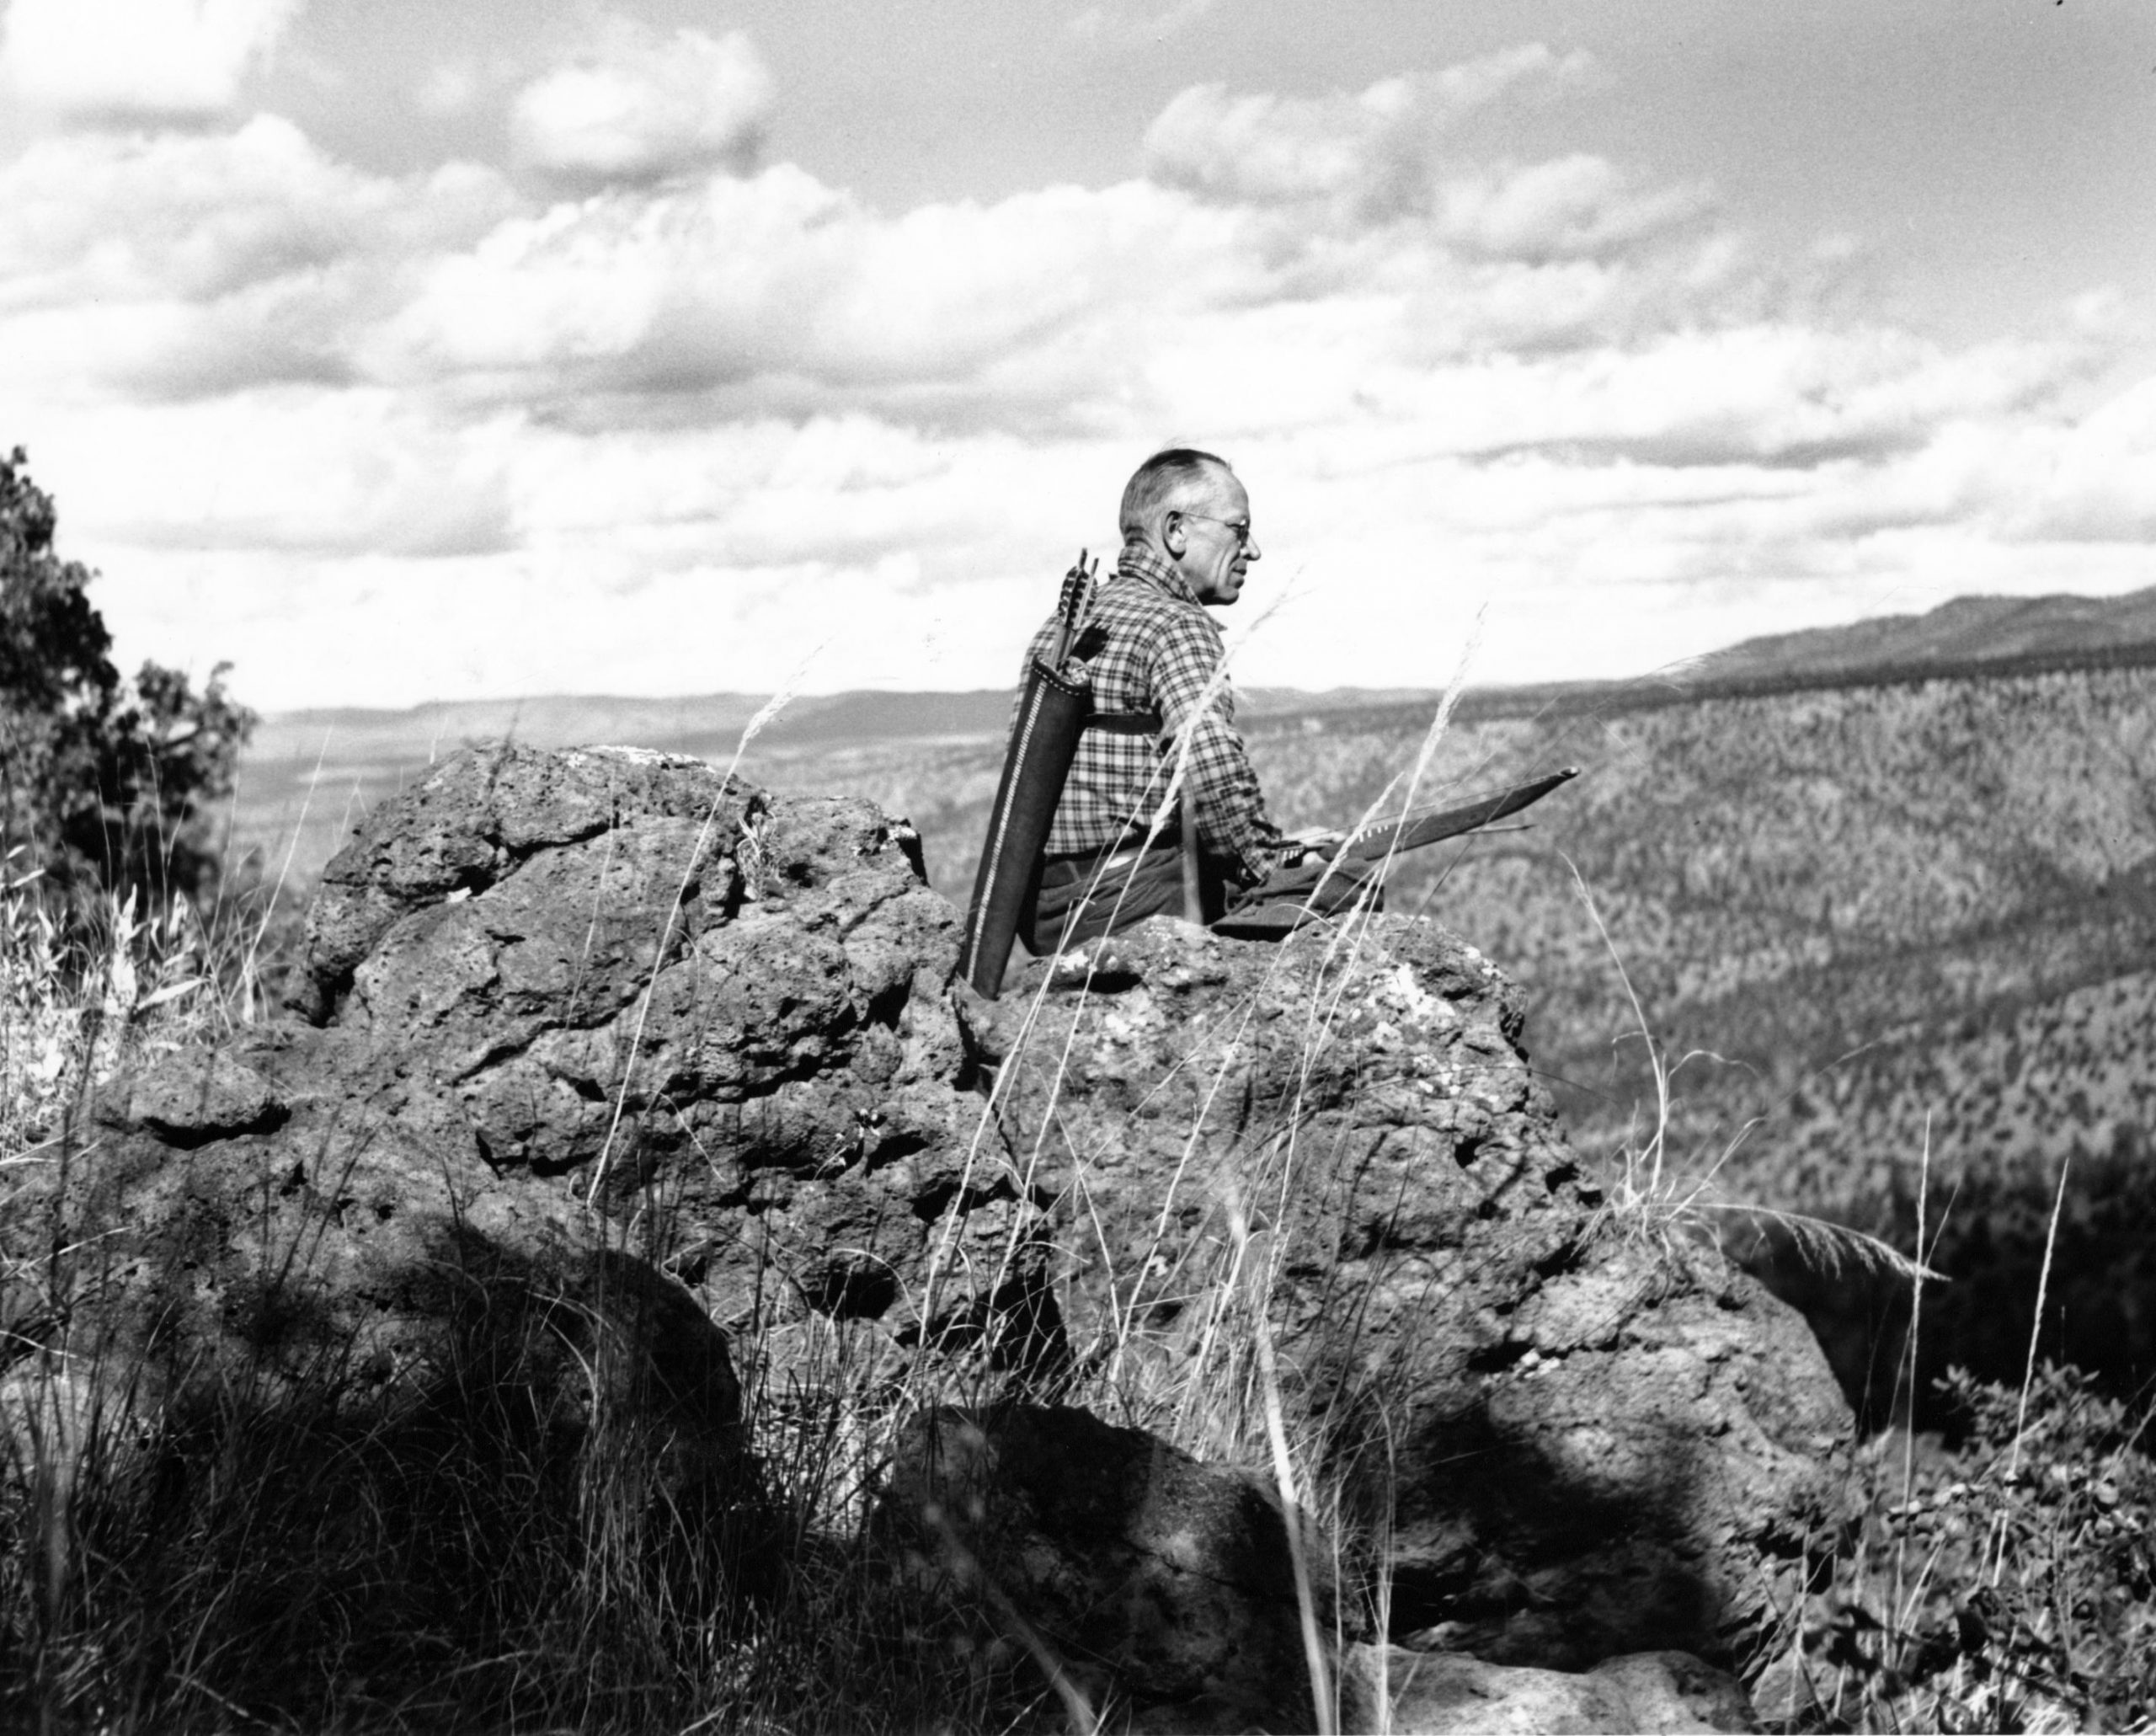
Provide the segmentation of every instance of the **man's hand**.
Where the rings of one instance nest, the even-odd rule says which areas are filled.
[[[1346,833],[1318,827],[1302,828],[1283,836],[1281,853],[1281,867],[1294,868],[1310,861],[1331,859],[1345,841]]]

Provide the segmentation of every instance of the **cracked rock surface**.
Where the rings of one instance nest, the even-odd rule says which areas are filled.
[[[1563,1137],[1524,1050],[1520,993],[1476,951],[1430,921],[1382,916],[1342,934],[1310,929],[1277,948],[1234,943],[1162,917],[1026,971],[996,1004],[971,1006],[979,1043],[1002,1067],[999,1113],[1029,1181],[1064,1201],[1056,1284],[1075,1351],[1139,1379],[1251,1334],[1251,1298],[1262,1295],[1294,1424],[1321,1438],[1390,1570],[1393,1632],[1489,1659],[1580,1668],[1623,1653],[1672,1646],[1725,1659],[1739,1652],[1833,1534],[1852,1419],[1802,1320],[1710,1251],[1689,1244],[1673,1210],[1614,1211]]]
[[[946,990],[958,944],[956,916],[924,883],[912,835],[863,799],[776,795],[732,783],[701,761],[616,748],[548,754],[512,747],[462,757],[382,813],[331,865],[309,917],[307,965],[316,1015],[361,1037],[391,1115],[443,1150],[497,1172],[553,1178],[659,1232],[658,1259],[706,1296],[721,1327],[768,1322],[800,1306],[876,1324],[902,1340],[985,1324],[995,1292],[1023,1290],[1039,1271],[1046,1219],[1017,1191],[974,1093]]]

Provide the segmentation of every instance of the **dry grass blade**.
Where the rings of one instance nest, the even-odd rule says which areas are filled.
[[[2044,1321],[2044,1312],[2071,1161],[2063,1159],[2056,1195],[2049,1220],[2033,1315],[2025,1367],[2017,1406],[2015,1431],[2006,1473],[2009,1484],[2018,1472],[2026,1434],[2031,1390],[2035,1381]],[[1990,1580],[1995,1588],[2004,1568],[2005,1518],[2002,1513]]]
[[[1310,1690],[1315,1728],[1321,1736],[1333,1736],[1337,1723],[1329,1664],[1320,1627],[1304,1529],[1305,1503],[1301,1500],[1287,1439],[1278,1375],[1264,1298],[1261,1295],[1252,1302],[1251,1318],[1264,1404],[1267,1435],[1286,1530]],[[1238,1195],[1230,1188],[1225,1202],[1231,1235],[1237,1251],[1237,1271],[1241,1272],[1250,1237],[1248,1221]]]
[[[1847,1270],[1889,1274],[1914,1284],[1949,1282],[1945,1275],[1898,1250],[1879,1237],[1854,1227],[1801,1213],[1742,1203],[1725,1202],[1701,1198],[1689,1202],[1697,1210],[1731,1215],[1772,1224],[1786,1231],[1795,1250],[1817,1269],[1832,1274]]]

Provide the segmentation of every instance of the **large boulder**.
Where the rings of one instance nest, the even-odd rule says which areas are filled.
[[[549,754],[509,747],[461,756],[383,810],[330,865],[309,918],[307,967],[315,1016],[365,1035],[368,1073],[392,1117],[496,1173],[568,1178],[568,1191],[655,1237],[654,1257],[704,1295],[722,1326],[766,1325],[805,1311],[873,1322],[907,1343],[990,1330],[997,1298],[1037,1290],[1046,1219],[1017,1191],[972,1082],[947,994],[958,940],[951,908],[926,886],[914,835],[864,800],[771,794],[728,779],[701,761],[619,748]]]
[[[1163,917],[1025,971],[998,1003],[970,1006],[976,1041],[997,1067],[997,1108],[1029,1185],[1058,1195],[1070,1227],[1059,1245],[1058,1295],[1075,1355],[1125,1380],[1198,1368],[1220,1393],[1273,1380],[1297,1432],[1315,1440],[1381,1558],[1394,1632],[1494,1659],[1579,1668],[1620,1653],[1672,1647],[1729,1660],[1795,1599],[1805,1560],[1833,1546],[1852,1421],[1832,1375],[1799,1317],[1690,1237],[1678,1199],[1644,1199],[1619,1210],[1563,1137],[1522,1044],[1522,998],[1485,958],[1430,921],[1382,916],[1343,931],[1309,929],[1278,948],[1235,943]],[[1270,1332],[1273,1374],[1255,1359]]]
[[[691,1295],[639,1253],[634,1241],[559,1191],[532,1188],[456,1158],[339,1090],[340,1066],[359,1066],[351,1050],[313,1034],[269,1033],[229,1051],[184,1050],[106,1092],[97,1107],[101,1137],[70,1168],[19,1199],[9,1237],[58,1236],[77,1248],[50,1318],[73,1359],[139,1406],[214,1391],[246,1395],[248,1404],[367,1402],[393,1413],[476,1397],[490,1412],[504,1390],[520,1391],[568,1445],[600,1420],[638,1432],[665,1483],[677,1493],[730,1484],[739,1466],[739,1385],[726,1338]]]
[[[1014,1319],[1027,1347],[1053,1337],[1032,1302],[1042,1294],[1047,1216],[1022,1190],[976,1091],[946,990],[957,952],[955,917],[924,883],[910,833],[864,801],[766,794],[696,761],[621,748],[551,753],[507,745],[462,754],[377,810],[330,865],[308,917],[302,1022],[240,1030],[216,1048],[181,1050],[115,1082],[96,1103],[97,1140],[69,1162],[33,1168],[0,1228],[16,1293],[3,1303],[19,1336],[97,1344],[140,1396],[180,1377],[303,1384],[333,1371],[362,1391],[455,1383],[480,1355],[499,1365],[510,1343],[534,1381],[585,1399],[630,1394],[680,1456],[724,1458],[739,1406],[728,1337],[753,1325],[769,1340],[814,1316],[868,1333],[888,1365],[910,1346],[991,1342]]]

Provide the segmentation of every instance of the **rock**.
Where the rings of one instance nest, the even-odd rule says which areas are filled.
[[[331,865],[307,920],[306,1023],[243,1030],[227,1044],[167,1056],[100,1098],[101,1138],[67,1165],[39,1167],[0,1226],[17,1293],[0,1301],[8,1320],[67,1319],[71,1352],[92,1347],[141,1397],[218,1378],[294,1392],[328,1374],[389,1406],[428,1402],[478,1367],[510,1374],[577,1428],[601,1407],[647,1430],[672,1481],[720,1476],[738,1451],[739,1387],[728,1331],[754,1324],[768,1352],[789,1324],[818,1315],[867,1331],[884,1346],[977,1343],[1012,1358],[1054,1334],[1043,1311],[1046,1213],[1024,1194],[979,1096],[945,989],[957,955],[956,918],[924,884],[912,836],[864,801],[766,794],[692,760],[616,748],[552,753],[507,745],[458,755],[376,813]],[[83,1247],[61,1297],[40,1294],[53,1245]]]
[[[559,1422],[580,1434],[603,1408],[613,1422],[643,1430],[659,1475],[677,1491],[729,1479],[739,1454],[739,1389],[724,1336],[685,1290],[564,1194],[495,1177],[477,1162],[457,1167],[398,1125],[333,1092],[302,1098],[275,1131],[202,1136],[176,1154],[159,1127],[110,1135],[71,1165],[64,1189],[54,1176],[19,1198],[8,1237],[58,1235],[96,1253],[72,1264],[63,1306],[70,1357],[100,1371],[107,1406],[157,1406],[196,1389],[247,1391],[260,1404],[334,1396],[403,1413],[483,1385],[530,1387]],[[190,1071],[216,1076],[226,1057],[187,1055],[178,1062]],[[292,1066],[295,1056],[265,1042],[252,1059]],[[327,1044],[300,1046],[318,1062]]]
[[[1293,1418],[1320,1440],[1354,1514],[1385,1543],[1395,1632],[1433,1629],[1446,1648],[1577,1668],[1625,1652],[1676,1646],[1722,1661],[1740,1654],[1836,1529],[1852,1419],[1803,1322],[1735,1269],[1689,1242],[1673,1205],[1615,1213],[1563,1139],[1523,1048],[1521,996],[1481,955],[1429,921],[1382,916],[1342,934],[1309,930],[1278,948],[1236,943],[1162,917],[1022,973],[998,1004],[968,1003],[1013,1150],[1034,1155],[1027,1182],[1058,1195],[1073,1227],[1060,1248],[1059,1303],[1078,1357],[1176,1376],[1252,1290],[1263,1297]],[[1247,1357],[1214,1377],[1230,1390],[1252,1376]],[[1251,1226],[1239,1247],[1230,1202]]]
[[[309,920],[310,1010],[366,1039],[348,1093],[370,1090],[401,1124],[501,1174],[563,1178],[616,1218],[662,1221],[654,1257],[701,1291],[723,1325],[784,1319],[803,1310],[865,1322],[906,1343],[994,1335],[1022,1297],[1042,1290],[1048,1219],[1024,1193],[977,1093],[945,989],[957,959],[958,920],[923,881],[913,835],[862,799],[776,796],[727,780],[701,761],[619,748],[551,754],[505,746],[460,756],[377,814],[330,866]]]
[[[1098,1711],[1110,1704],[1136,1712],[1145,1727],[1187,1731],[1308,1728],[1312,1707],[1285,1522],[1275,1498],[1249,1475],[1200,1462],[1144,1431],[1113,1427],[1080,1408],[1015,1406],[986,1411],[932,1410],[915,1418],[900,1439],[878,1514],[883,1525],[910,1551],[915,1582],[929,1595],[971,1597],[990,1630],[1043,1652]],[[1323,1632],[1332,1630],[1331,1588],[1315,1587]],[[1326,1552],[1313,1541],[1310,1554],[1321,1569]]]
[[[243,1133],[268,1130],[283,1119],[287,1110],[259,1075],[227,1055],[212,1050],[189,1050],[160,1057],[139,1074],[120,1081],[99,1098],[97,1119],[109,1127],[146,1130],[163,1143],[183,1149]]]
[[[0,1376],[0,1504],[17,1490],[37,1492],[51,1507],[63,1507],[86,1461],[109,1470],[131,1469],[134,1456],[124,1407],[113,1403],[90,1373],[69,1368],[63,1360],[24,1359]]]
[[[1823,1716],[1814,1679],[1823,1673],[1821,1667],[1806,1658],[1801,1639],[1770,1659],[1751,1676],[1750,1700],[1761,1722],[1778,1727],[1818,1728]]]
[[[1612,1659],[1584,1673],[1496,1665],[1460,1654],[1419,1653],[1396,1648],[1355,1646],[1345,1663],[1352,1728],[1389,1729],[1397,1736],[1560,1736],[1583,1733],[1750,1732],[1758,1728],[1742,1689],[1734,1679],[1681,1652],[1644,1653]],[[1388,1693],[1391,1701],[1389,1722],[1379,1720],[1375,1710]]]

